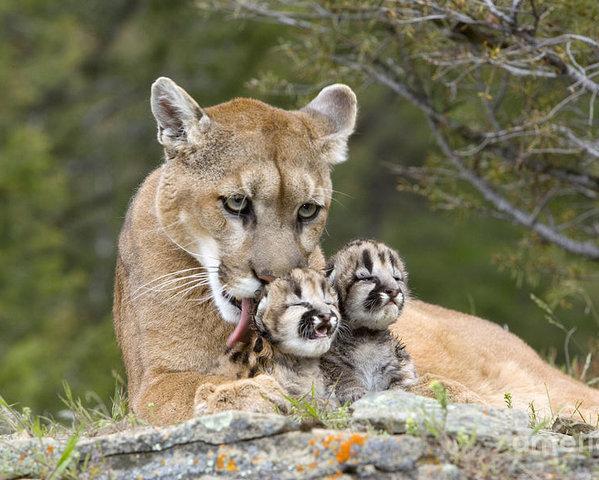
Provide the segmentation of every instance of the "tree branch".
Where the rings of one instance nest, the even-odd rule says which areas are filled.
[[[581,242],[565,236],[561,234],[547,225],[537,221],[536,215],[530,214],[516,207],[498,193],[482,178],[478,176],[465,166],[461,159],[457,156],[449,146],[434,120],[429,118],[429,122],[436,141],[446,158],[455,166],[461,177],[471,185],[490,203],[500,212],[509,216],[514,222],[531,229],[544,239],[559,246],[566,251],[599,262],[599,246],[591,241]]]

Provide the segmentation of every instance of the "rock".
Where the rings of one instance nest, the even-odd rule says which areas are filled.
[[[196,442],[201,442],[214,445],[224,444],[273,435],[298,428],[298,425],[289,418],[281,415],[231,411],[198,417],[174,426],[159,428],[151,427],[137,430],[128,434],[117,433],[84,441],[80,444],[80,449],[86,453],[91,453],[103,455],[111,455],[116,453],[147,452],[163,450],[172,446]]]
[[[372,428],[385,430],[390,433],[399,434],[408,432],[429,434],[435,436],[442,431],[452,436],[465,435],[475,436],[478,442],[489,442],[494,443],[511,439],[515,436],[530,435],[533,431],[528,427],[529,419],[527,413],[519,410],[490,408],[472,404],[449,404],[446,410],[435,400],[400,391],[387,391],[368,395],[352,405],[352,427],[361,430]]]
[[[285,416],[239,412],[229,412],[199,417],[171,427],[145,428],[96,437],[80,439],[72,456],[73,476],[84,479],[195,479],[238,478],[277,479],[310,478],[428,480],[455,480],[469,478],[563,478],[579,480],[599,479],[599,432],[581,433],[575,437],[549,431],[534,433],[528,427],[528,418],[524,412],[455,404],[442,408],[436,401],[401,392],[383,392],[360,400],[353,405],[350,429],[341,431],[318,429],[300,432],[299,425]],[[0,437],[0,480],[33,477],[47,477],[54,471],[69,439],[29,438],[14,436]]]
[[[572,436],[580,434],[587,434],[591,433],[596,429],[591,425],[574,419],[562,417],[558,417],[554,422],[551,429],[554,432]]]
[[[37,477],[45,477],[49,475],[57,463],[64,448],[64,443],[51,438],[47,438],[39,439],[35,438],[25,439],[15,439],[10,436],[0,437],[0,479],[7,479],[20,478],[32,476]]]
[[[434,465],[426,464],[419,467],[417,471],[417,480],[458,480],[466,478],[454,464],[446,464]]]
[[[319,478],[348,471],[353,472],[362,467],[371,466],[381,474],[395,472],[410,472],[414,470],[417,460],[422,454],[424,447],[422,440],[407,436],[401,437],[321,430],[309,432],[290,432],[275,436],[217,446],[196,442],[153,452],[132,453],[104,458],[102,470],[98,478],[131,478],[132,471],[141,478],[165,479],[172,478],[209,478],[220,475],[228,475],[234,478],[292,479],[300,476],[304,478]]]

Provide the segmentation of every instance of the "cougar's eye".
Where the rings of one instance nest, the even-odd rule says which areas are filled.
[[[224,206],[227,211],[232,214],[241,215],[249,213],[251,207],[251,203],[249,199],[245,196],[240,194],[236,194],[228,197],[223,197],[222,200]]]
[[[301,205],[298,211],[298,217],[300,221],[306,221],[314,219],[318,214],[321,208],[321,206],[314,203],[306,203]]]

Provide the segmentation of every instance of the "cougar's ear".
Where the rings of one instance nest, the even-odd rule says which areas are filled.
[[[336,84],[325,87],[302,111],[315,118],[320,126],[322,135],[320,139],[327,161],[331,164],[339,164],[347,159],[347,143],[349,136],[353,133],[356,121],[357,111],[357,101],[356,96],[349,86],[341,84]]]
[[[151,110],[157,122],[158,130],[157,138],[159,143],[166,147],[174,146],[194,140],[194,135],[198,135],[210,123],[210,119],[190,95],[169,78],[160,76],[153,84],[151,88]]]

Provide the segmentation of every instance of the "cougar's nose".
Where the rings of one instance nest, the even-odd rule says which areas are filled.
[[[265,270],[258,272],[254,272],[255,276],[259,279],[262,284],[265,285],[270,283],[275,280],[275,276],[273,275],[271,271]]]

